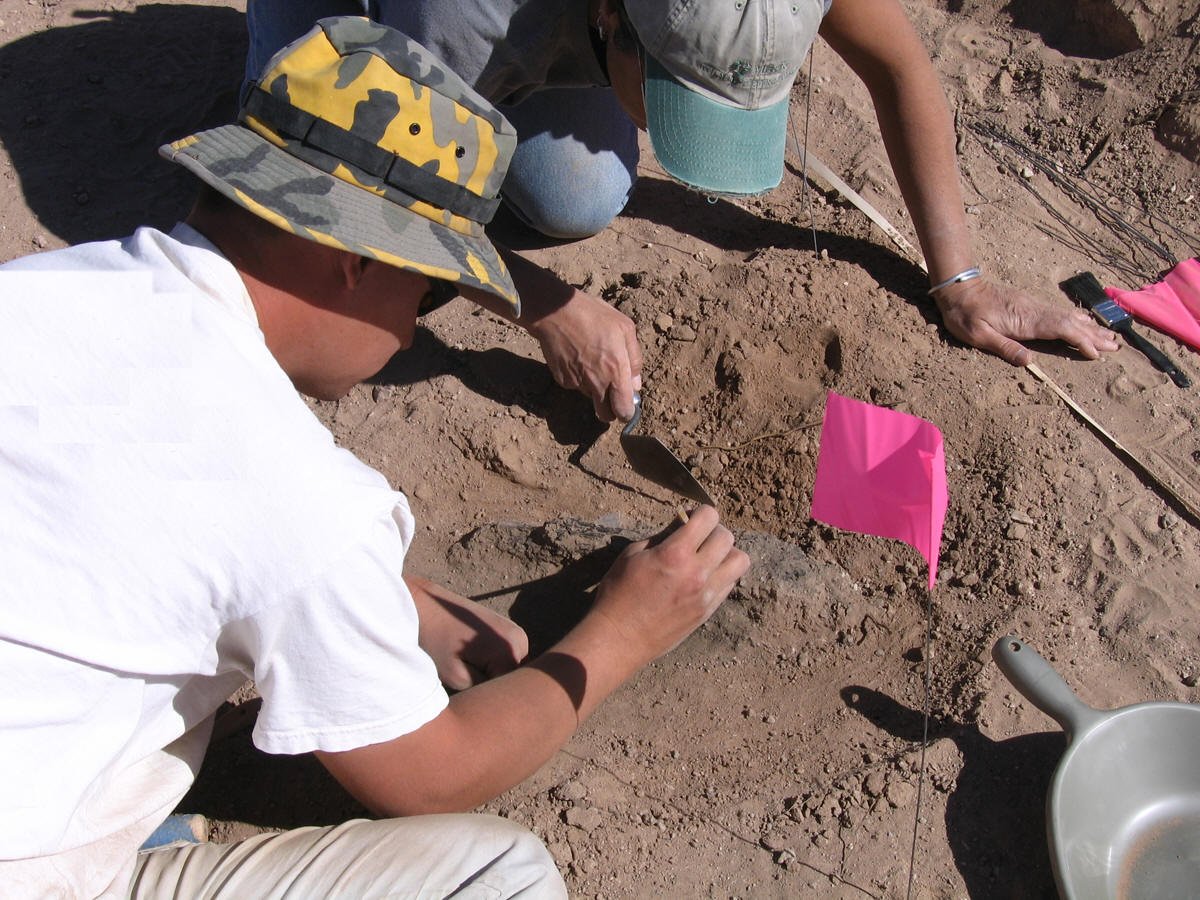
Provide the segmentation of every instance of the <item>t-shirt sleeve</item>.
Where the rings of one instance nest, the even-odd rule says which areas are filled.
[[[413,600],[401,576],[405,546],[393,517],[384,515],[370,525],[364,538],[320,575],[237,625],[238,639],[254,663],[254,677],[263,701],[252,738],[264,752],[294,754],[316,750],[341,751],[386,741],[420,728],[446,708],[448,697],[438,678],[433,660],[418,647],[418,619]]]

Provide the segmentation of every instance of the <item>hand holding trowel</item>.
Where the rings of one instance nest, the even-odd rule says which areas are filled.
[[[621,446],[632,468],[636,473],[653,482],[700,504],[715,506],[713,499],[681,460],[658,439],[648,435],[635,435],[631,433],[640,422],[642,407],[641,394],[634,393],[634,414],[622,430],[620,437]]]

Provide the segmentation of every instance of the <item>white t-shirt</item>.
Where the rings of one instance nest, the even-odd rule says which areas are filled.
[[[0,893],[82,897],[124,893],[136,848],[185,794],[201,762],[215,709],[250,676],[264,698],[253,739],[266,752],[338,751],[383,741],[420,728],[448,703],[431,660],[417,647],[417,615],[400,573],[414,527],[406,500],[379,474],[334,444],[268,351],[244,286],[234,267],[198,232],[179,224],[170,235],[144,228],[125,240],[90,244],[21,259],[0,268],[0,686]]]

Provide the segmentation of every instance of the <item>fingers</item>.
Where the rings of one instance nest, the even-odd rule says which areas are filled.
[[[726,528],[718,524],[708,535],[699,550],[699,556],[711,566],[708,583],[713,599],[718,602],[724,598],[749,568],[750,560],[747,554],[734,546],[734,535]]]
[[[634,392],[632,379],[624,378],[612,385],[608,391],[608,406],[615,417],[623,421],[629,421],[634,415]]]
[[[607,392],[602,396],[594,396],[592,397],[595,416],[602,422],[609,423],[613,421],[615,416],[609,402]]]
[[[638,341],[636,332],[631,323],[624,331],[632,391],[641,391],[641,374],[643,362],[641,347]]]
[[[987,322],[972,323],[963,330],[962,339],[976,348],[997,356],[1014,366],[1024,366],[1033,360],[1033,353],[1018,341],[998,331]]]
[[[1103,352],[1111,352],[1119,349],[1120,342],[1112,331],[1102,327],[1081,311],[1074,311],[1079,314],[1070,318],[1063,324],[1063,339],[1072,345],[1084,357],[1091,360],[1098,359]]]
[[[691,552],[697,552],[718,527],[723,531],[727,530],[719,525],[719,515],[713,506],[703,505],[687,513],[687,521],[682,523],[677,519],[669,526],[661,543],[674,545]]]
[[[618,558],[623,559],[634,556],[648,548],[651,543],[651,539],[645,539],[640,541],[632,542],[623,549]]]
[[[938,299],[947,329],[966,343],[1001,357],[1012,365],[1023,366],[1032,361],[1033,353],[1019,341],[1029,340],[1058,340],[1069,344],[1085,358],[1095,360],[1103,353],[1118,349],[1119,343],[1114,334],[1093,321],[1087,313],[1076,308],[1065,309],[1022,291],[974,279],[957,292],[944,291]]]
[[[724,597],[749,567],[749,557],[734,546],[735,538],[731,531],[720,523],[717,511],[712,506],[702,505],[690,514],[687,522],[679,526],[663,543],[674,542],[681,551],[695,553],[702,567],[708,572],[707,579],[715,597]]]
[[[634,378],[620,377],[597,393],[592,394],[594,410],[598,419],[605,422],[611,422],[615,420],[628,421],[633,417],[635,411],[634,398],[635,393],[641,390],[641,376]]]
[[[629,359],[622,354],[604,363],[585,368],[580,362],[580,369],[572,374],[569,378],[556,376],[556,380],[562,387],[579,389],[592,400],[595,414],[601,421],[610,422],[616,419],[627,421],[634,415],[634,393],[641,388],[641,377],[631,375]]]
[[[633,416],[632,394],[641,386],[642,354],[632,320],[597,297],[576,290],[568,302],[528,326],[530,333],[540,342],[544,357],[557,383],[567,389],[579,390],[592,401],[597,418],[607,423],[617,418],[627,420]]]
[[[484,674],[474,667],[460,660],[455,660],[438,667],[439,678],[444,686],[451,691],[460,691],[465,690],[485,680]]]

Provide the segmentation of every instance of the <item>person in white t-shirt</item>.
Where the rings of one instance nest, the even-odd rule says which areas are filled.
[[[360,17],[326,19],[274,57],[244,102],[237,124],[195,134],[162,149],[205,182],[195,208],[170,234],[144,227],[129,237],[22,258],[0,267],[0,553],[5,603],[0,618],[0,880],[6,897],[562,897],[566,890],[547,850],[531,833],[499,817],[462,814],[524,779],[553,754],[597,704],[643,665],[674,647],[713,613],[749,564],[710,506],[658,541],[631,544],[602,582],[587,616],[546,653],[529,660],[526,636],[515,623],[402,568],[414,526],[404,495],[334,442],[297,394],[339,397],[411,342],[418,311],[451,291],[519,308],[510,275],[483,232],[516,139],[507,121],[416,42]],[[249,677],[264,698],[252,738],[267,753],[314,753],[352,795],[384,818],[265,834],[234,844],[180,844],[137,850],[189,789],[203,757],[216,709]]]

